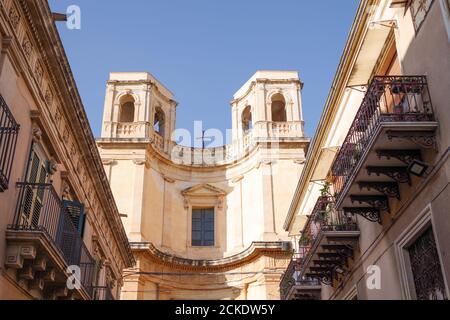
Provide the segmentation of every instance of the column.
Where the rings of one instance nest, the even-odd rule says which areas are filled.
[[[272,162],[268,161],[264,161],[261,165],[262,175],[262,191],[264,222],[264,230],[263,241],[277,241],[275,218],[275,212],[273,194],[273,181]]]

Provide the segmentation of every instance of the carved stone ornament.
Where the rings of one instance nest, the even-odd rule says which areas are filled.
[[[184,205],[184,209],[188,210],[190,206],[190,203],[188,199],[186,198],[184,198],[183,205]]]
[[[40,141],[42,137],[42,131],[38,126],[34,126],[32,132],[33,137],[36,141]]]
[[[58,165],[55,160],[54,161],[53,159],[48,162],[48,170],[50,175],[54,175],[57,171],[58,169]]]
[[[68,197],[69,199],[70,193],[70,187],[67,182],[64,182],[62,193],[63,198],[67,199]]]
[[[221,209],[219,210],[223,209],[224,205],[224,198],[225,197],[222,196],[218,197],[218,199],[217,205],[218,209]]]
[[[13,4],[13,6],[11,6],[9,13],[9,17],[11,24],[13,28],[13,29],[17,29],[18,26],[20,21],[20,16],[16,9]]]
[[[31,57],[33,48],[31,42],[27,39],[29,38],[25,38],[22,44],[22,47],[25,55],[27,59],[30,59]]]
[[[136,165],[141,166],[146,164],[146,160],[144,159],[137,159],[133,160],[133,163]]]
[[[106,166],[109,166],[114,164],[115,162],[114,160],[108,159],[104,159],[103,161],[102,159],[102,164]]]

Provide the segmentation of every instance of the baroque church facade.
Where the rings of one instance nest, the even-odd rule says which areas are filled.
[[[302,84],[296,71],[259,71],[234,95],[231,105],[232,127],[232,142],[224,146],[212,148],[194,148],[177,145],[171,135],[176,129],[177,103],[172,93],[149,73],[111,73],[107,86],[101,139],[97,140],[98,148],[136,260],[136,267],[125,272],[122,298],[134,300],[261,299],[280,299],[279,286],[280,279],[292,256],[292,245],[287,233],[282,227],[304,165],[309,139],[305,137],[301,94]]]

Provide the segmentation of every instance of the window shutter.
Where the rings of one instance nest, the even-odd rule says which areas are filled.
[[[192,213],[192,246],[204,247],[213,246],[215,245],[214,224],[215,218],[214,209],[194,209]]]
[[[85,214],[84,209],[85,209],[84,204],[74,201],[70,201],[64,200],[63,203],[63,207],[65,211],[69,216],[73,224],[78,231],[81,237],[83,237],[84,233],[85,218]]]

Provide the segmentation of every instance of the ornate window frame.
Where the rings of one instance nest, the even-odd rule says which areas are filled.
[[[412,223],[411,222],[405,230],[397,239],[394,244],[402,293],[402,298],[406,300],[416,300],[416,293],[414,284],[414,280],[409,259],[408,247],[430,227],[433,227],[433,230],[437,247],[439,248],[439,242],[437,237],[436,237],[431,205],[430,203]],[[442,272],[447,293],[449,296],[449,284],[443,269]],[[443,262],[441,254],[438,249],[438,253],[441,267],[443,266]]]
[[[187,211],[187,240],[186,244],[189,249],[202,251],[222,249],[222,243],[224,239],[221,238],[220,230],[220,226],[226,223],[226,219],[224,207],[224,201],[227,194],[225,191],[208,184],[201,184],[181,191],[184,198],[184,207]],[[193,209],[214,209],[214,246],[192,246],[192,221]]]

